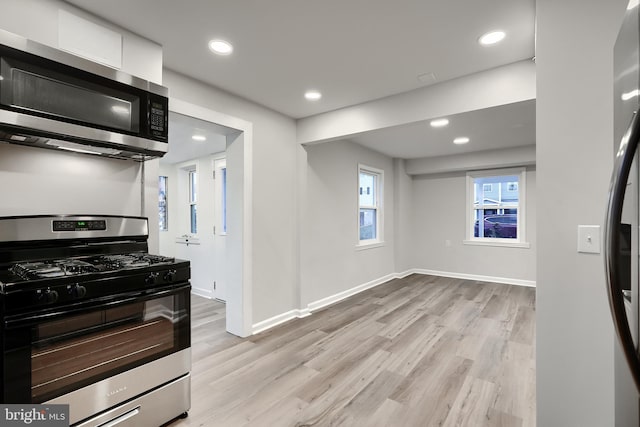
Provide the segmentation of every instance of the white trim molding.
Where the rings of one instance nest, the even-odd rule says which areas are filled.
[[[536,282],[529,280],[499,277],[479,275],[463,273],[448,272],[423,269],[411,269],[408,274],[419,274],[461,279],[485,282],[532,287],[536,287]]]
[[[293,319],[306,317],[311,315],[315,311],[343,300],[349,297],[387,282],[394,279],[398,279],[406,277],[412,274],[428,275],[484,282],[488,282],[531,287],[535,287],[537,282],[528,280],[458,273],[421,269],[411,269],[404,272],[389,274],[349,289],[307,304],[307,307],[302,309],[295,309],[272,317],[252,325],[252,333],[256,334],[276,326]]]
[[[393,273],[382,277],[335,294],[325,298],[312,302],[307,305],[307,309],[312,312],[345,299],[356,294],[379,285],[393,279],[398,278],[397,274]]]
[[[243,337],[250,336],[253,332],[253,203],[253,123],[248,121],[181,100],[172,97],[169,102],[169,111],[193,117],[202,120],[237,130],[239,134],[232,136],[227,136],[227,148],[226,155],[229,174],[234,174],[236,182],[236,200],[229,200],[229,210],[233,205],[236,230],[228,234],[227,251],[231,254],[228,281],[238,284],[228,288],[226,298],[227,307],[226,318],[226,331],[238,336]]]
[[[508,247],[529,248],[530,245],[526,238],[526,167],[516,167],[518,168],[496,169],[491,170],[471,171],[467,172],[466,177],[466,237],[462,244],[475,244],[487,246],[497,246]],[[488,209],[495,209],[497,213],[500,210],[513,209],[517,209],[517,229],[516,238],[474,237],[475,233],[475,227],[477,210],[485,210]],[[484,197],[480,206],[476,207],[474,202],[475,198],[474,184],[476,179],[483,178],[494,179],[500,177],[504,178],[510,176],[517,176],[517,180],[518,202],[516,206],[503,204],[501,199],[502,193],[499,184],[498,197],[494,204],[484,205]],[[489,183],[483,183],[483,190],[486,185],[492,185]]]
[[[192,285],[191,292],[191,293],[208,299],[213,299],[213,293],[211,290],[203,288],[193,287]]]
[[[311,315],[308,309],[295,309],[289,311],[257,323],[252,326],[252,334],[257,334],[271,328],[296,318],[303,318]]]

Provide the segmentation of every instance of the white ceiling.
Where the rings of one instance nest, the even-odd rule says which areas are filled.
[[[295,118],[301,118],[446,81],[454,78],[534,57],[535,0],[324,0],[320,1],[300,0],[108,0],[68,0],[68,2],[163,45],[164,66]],[[452,122],[449,128],[452,132],[478,132],[468,135],[474,143],[463,146],[442,146],[441,139],[422,123],[360,135],[352,140],[395,157],[405,158],[507,146],[512,135],[514,145],[522,145],[524,140],[535,142],[535,109],[530,105],[511,109],[463,114],[456,118],[463,127],[454,129]],[[231,56],[215,56],[208,50],[207,43],[214,38],[224,38],[235,46]],[[502,43],[483,48],[477,42],[479,35],[494,29],[504,30],[508,35]],[[324,93],[322,99],[315,102],[305,101],[303,92],[311,87]],[[435,74],[435,80],[420,81],[418,75]]]
[[[449,125],[441,128],[433,128],[428,120],[401,126],[382,129],[357,135],[350,140],[392,157],[408,159],[458,154],[467,152],[516,147],[535,144],[535,100],[531,100],[448,116]],[[458,137],[467,137],[471,139],[466,145],[456,145],[451,142]]]
[[[171,148],[168,153],[163,156],[160,161],[163,163],[172,164],[194,159],[216,153],[222,152],[226,150],[226,136],[238,134],[238,131],[224,126],[212,123],[188,116],[172,112],[169,112],[169,119],[170,123],[169,130],[169,141],[171,141]],[[202,141],[192,139],[194,135],[202,136],[206,139]]]

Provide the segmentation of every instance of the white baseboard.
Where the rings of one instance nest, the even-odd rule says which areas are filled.
[[[252,326],[252,334],[256,334],[276,326],[290,320],[297,318],[301,318],[309,316],[311,314],[308,309],[295,309],[289,311],[257,323]]]
[[[315,311],[340,301],[344,299],[392,280],[406,277],[412,274],[419,274],[486,282],[535,287],[537,282],[533,281],[489,276],[438,271],[423,269],[410,269],[401,273],[392,273],[371,281],[307,304],[307,308],[291,310],[257,323],[252,326],[252,333],[256,334],[293,319],[306,317],[310,315]],[[193,292],[200,295],[194,288]]]
[[[196,295],[209,299],[213,299],[213,293],[212,291],[207,289],[201,288],[191,287],[191,292]]]
[[[448,272],[423,269],[411,269],[409,275],[414,273],[419,274],[430,275],[443,277],[454,278],[477,281],[498,283],[531,287],[536,287],[536,282],[534,281],[519,279],[489,276],[461,273]]]
[[[360,285],[342,292],[330,296],[310,303],[307,305],[307,309],[312,312],[329,305],[333,304],[346,298],[379,285],[393,279],[398,278],[397,274],[393,273]]]

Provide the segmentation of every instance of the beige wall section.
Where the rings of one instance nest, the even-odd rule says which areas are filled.
[[[626,0],[605,1],[593,0],[537,0],[537,101],[536,109],[538,205],[537,294],[537,423],[541,426],[565,426],[598,427],[614,425],[614,406],[613,361],[614,337],[605,288],[604,264],[601,255],[577,253],[577,225],[603,224],[610,175],[613,163],[613,48],[626,6]]]
[[[253,218],[253,255],[252,262],[253,290],[253,311],[252,322],[256,323],[296,308],[298,304],[297,288],[298,284],[297,217],[296,193],[297,189],[297,150],[304,150],[296,142],[296,133],[294,120],[273,111],[257,105],[169,70],[165,70],[163,74],[164,85],[168,87],[172,97],[251,122],[253,126],[253,143],[252,147],[253,171],[253,198],[251,207]]]
[[[410,265],[414,268],[453,273],[476,275],[536,282],[536,170],[527,170],[526,175],[525,215],[526,239],[531,248],[484,246],[464,244],[466,229],[466,173],[460,172],[439,175],[415,176],[413,180],[413,220]]]
[[[336,141],[307,147],[307,157],[308,163],[306,197],[305,237],[303,242],[302,277],[302,287],[301,291],[303,307],[308,304],[347,290],[395,272],[394,257],[395,232],[394,227],[394,172],[392,159],[348,141]],[[384,220],[384,244],[380,247],[365,249],[356,248],[358,241],[358,163],[385,171],[383,200]]]

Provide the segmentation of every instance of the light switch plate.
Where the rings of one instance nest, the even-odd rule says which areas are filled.
[[[578,241],[577,248],[578,252],[583,253],[601,253],[600,236],[600,225],[578,225]]]

